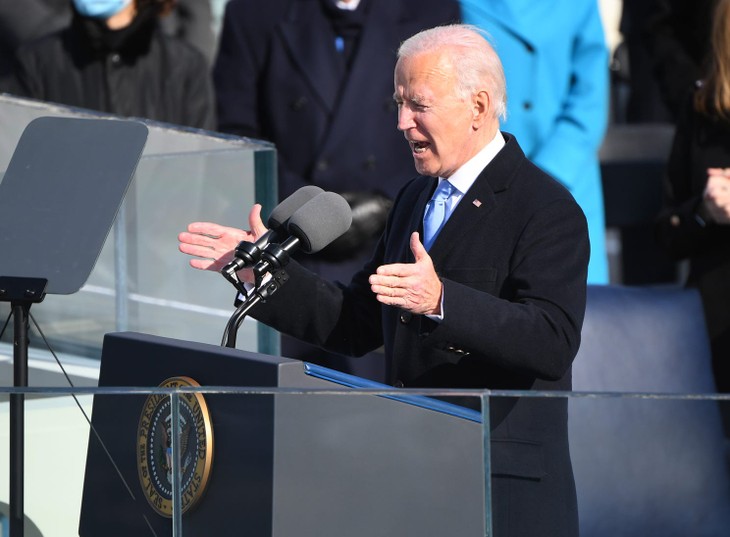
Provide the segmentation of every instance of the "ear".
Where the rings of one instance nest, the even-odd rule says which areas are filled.
[[[473,95],[472,99],[473,119],[473,127],[476,131],[483,126],[492,116],[492,104],[490,94],[485,90],[481,90]]]

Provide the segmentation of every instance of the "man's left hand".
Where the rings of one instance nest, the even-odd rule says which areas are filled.
[[[441,306],[442,284],[435,270],[431,259],[420,240],[418,233],[414,232],[410,239],[410,246],[415,258],[415,263],[399,263],[379,266],[375,274],[370,276],[369,283],[379,302],[404,309],[416,314],[433,315],[441,314]]]

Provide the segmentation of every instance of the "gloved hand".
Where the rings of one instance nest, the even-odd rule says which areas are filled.
[[[389,211],[392,206],[392,200],[378,192],[357,191],[340,193],[350,205],[352,212],[352,223],[348,231],[318,253],[311,256],[321,260],[332,262],[344,261],[353,258],[365,248],[371,248],[374,240],[378,238],[384,229]]]

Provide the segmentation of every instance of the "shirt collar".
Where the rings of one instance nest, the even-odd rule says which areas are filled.
[[[336,1],[335,4],[339,9],[348,10],[352,11],[356,10],[360,2],[360,0],[352,0],[349,2]]]

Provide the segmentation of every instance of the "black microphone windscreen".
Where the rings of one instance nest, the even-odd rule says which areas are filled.
[[[300,188],[276,206],[272,211],[267,221],[267,225],[271,230],[276,230],[280,227],[300,208],[309,201],[320,194],[324,193],[323,189],[314,185],[308,185]]]
[[[309,254],[318,252],[347,231],[352,223],[352,211],[346,200],[341,196],[333,192],[325,192],[313,198],[292,215],[288,224],[288,231],[300,241],[299,248],[304,252]]]

